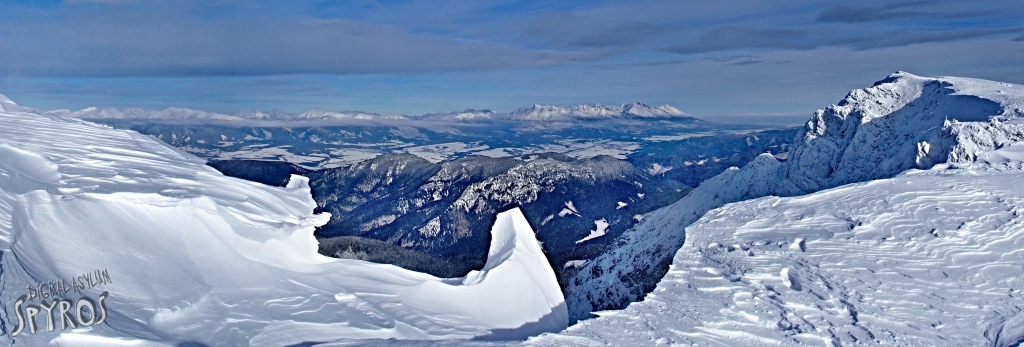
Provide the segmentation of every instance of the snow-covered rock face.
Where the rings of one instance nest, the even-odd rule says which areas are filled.
[[[492,242],[486,267],[463,278],[443,279],[387,265],[319,256],[313,230],[327,221],[328,215],[311,213],[316,206],[304,177],[293,176],[287,187],[272,187],[222,176],[199,159],[144,135],[26,109],[6,111],[0,113],[0,258],[0,304],[6,335],[0,336],[0,343],[108,345],[126,338],[174,343],[191,341],[214,345],[284,346],[303,343],[371,339],[417,339],[518,338],[566,327],[566,307],[553,272],[524,217],[517,209],[500,214],[492,230]],[[62,329],[62,308],[45,309],[55,299],[32,297],[30,288],[53,288],[51,281],[63,281],[71,289],[82,274],[93,274],[83,287],[63,294],[71,304],[84,297],[103,307],[96,316],[104,322],[83,330]],[[20,323],[41,307],[43,313],[35,313],[36,332]],[[53,331],[48,331],[47,312],[56,319]]]
[[[781,162],[771,155],[762,155],[741,169],[727,171],[705,182],[679,202],[652,213],[642,222],[622,235],[616,247],[586,265],[566,290],[571,315],[575,320],[587,317],[591,311],[622,308],[649,292],[668,269],[673,253],[682,246],[685,228],[710,210],[728,203],[770,195],[785,196],[805,194],[850,183],[890,177],[910,169],[927,169],[936,164],[967,165],[980,158],[1010,169],[1020,165],[1010,160],[1015,154],[982,154],[1024,140],[1024,86],[975,79],[951,77],[927,78],[901,72],[892,75],[869,88],[853,91],[840,103],[816,112],[802,132],[787,161]]]
[[[803,145],[794,147],[784,175],[796,186],[794,193],[815,191],[848,183],[888,177],[911,168],[925,169],[948,160],[951,155],[954,162],[971,161],[975,151],[998,147],[1021,137],[1019,126],[1002,125],[997,127],[987,127],[980,124],[1024,116],[1024,86],[956,77],[924,78],[901,72],[893,75],[870,88],[853,91],[840,103],[818,111],[807,124],[802,134]]]

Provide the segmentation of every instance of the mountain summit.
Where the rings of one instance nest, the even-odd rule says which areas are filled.
[[[633,102],[620,105],[604,105],[600,104],[588,105],[566,106],[536,105],[518,109],[508,114],[507,118],[511,120],[528,120],[532,121],[547,120],[587,120],[610,119],[659,118],[691,119],[697,122],[697,119],[687,115],[673,106],[665,105],[656,107],[640,102]]]
[[[683,230],[707,212],[728,203],[771,195],[778,196],[802,195],[848,184],[892,177],[911,169],[929,169],[938,164],[965,165],[975,161],[983,154],[1024,140],[1024,86],[977,79],[954,77],[922,77],[904,72],[897,72],[867,88],[852,91],[839,103],[817,111],[805,125],[792,148],[788,160],[780,161],[768,154],[761,155],[741,169],[730,169],[706,181],[680,201],[652,213],[617,241],[619,245],[586,265],[566,290],[570,313],[576,319],[588,317],[590,312],[621,308],[644,297],[664,275],[673,256],[687,238]]]

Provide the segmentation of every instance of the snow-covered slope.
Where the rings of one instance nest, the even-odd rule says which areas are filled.
[[[1016,346],[1024,340],[1024,200],[1023,142],[981,155],[1015,161],[1019,168],[1010,170],[988,162],[951,168],[945,165],[926,171],[913,170],[898,177],[848,185],[798,197],[767,197],[730,204],[710,211],[686,229],[687,241],[673,258],[670,271],[644,301],[632,304],[624,310],[601,313],[599,318],[584,321],[559,334],[543,336],[528,343],[536,346],[609,345],[787,346],[791,345],[830,346]]]
[[[698,120],[688,116],[679,110],[669,105],[665,105],[657,107],[638,102],[634,102],[621,105],[604,105],[600,104],[590,105],[566,106],[536,105],[518,109],[507,114],[505,118],[512,120],[544,121],[561,120],[559,121],[578,120],[647,118],[666,118]]]
[[[571,316],[576,319],[586,318],[591,311],[624,307],[654,288],[684,240],[684,229],[710,210],[728,203],[770,195],[789,196],[809,193],[845,184],[889,177],[909,169],[926,169],[937,163],[969,163],[982,153],[1024,140],[1024,86],[975,79],[951,77],[927,78],[899,72],[865,89],[853,91],[840,103],[818,111],[804,128],[787,161],[781,162],[771,155],[763,155],[740,169],[730,170],[704,183],[679,202],[652,213],[640,224],[623,234],[613,249],[585,266],[566,290]]]
[[[500,214],[492,230],[492,242],[485,267],[462,278],[443,279],[387,265],[319,256],[313,228],[326,222],[329,216],[312,212],[315,206],[305,178],[294,175],[287,188],[272,187],[223,176],[200,160],[149,137],[75,119],[24,109],[4,100],[0,131],[0,274],[3,330],[2,343],[81,345],[107,345],[133,340],[148,340],[171,344],[190,341],[213,345],[279,346],[315,342],[369,339],[426,339],[517,338],[566,327],[567,311],[557,281],[528,223],[517,209]],[[44,313],[36,316],[37,331],[23,330],[11,337],[30,306],[48,305],[30,296],[19,307],[17,299],[42,283],[65,280],[69,288],[84,274],[97,274],[97,270],[104,274],[65,294],[74,303],[82,296],[104,305],[103,324],[84,329],[48,330]],[[55,308],[53,314],[60,326],[62,317]]]

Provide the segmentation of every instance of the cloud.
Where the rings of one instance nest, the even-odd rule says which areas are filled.
[[[718,63],[724,63],[734,65],[747,65],[760,64],[765,62],[759,57],[754,55],[732,55],[728,56],[723,56],[707,58],[707,60]]]
[[[590,59],[591,55],[571,51],[524,47],[502,43],[449,37],[427,33],[413,32],[397,26],[369,23],[346,19],[327,19],[296,15],[274,16],[192,15],[189,8],[167,8],[155,7],[144,12],[134,8],[130,16],[118,11],[68,11],[51,20],[8,21],[0,23],[0,35],[9,34],[0,44],[0,73],[11,75],[61,76],[167,76],[288,74],[303,73],[352,74],[486,69],[551,65]]]
[[[810,39],[808,33],[802,30],[775,28],[748,28],[728,26],[713,29],[704,33],[693,42],[668,48],[667,51],[676,53],[687,54],[755,48],[798,49],[812,49],[818,45]]]
[[[924,3],[922,2],[914,2],[882,7],[861,7],[839,6],[831,7],[819,13],[815,19],[819,22],[860,23],[886,20],[900,18],[916,17],[928,15],[926,12],[914,11],[899,11],[898,9]]]
[[[1024,42],[1024,34],[1013,39],[1013,41],[1020,42]]]
[[[880,35],[857,37],[848,38],[842,41],[835,42],[831,45],[847,46],[857,50],[867,50],[879,48],[893,47],[924,43],[953,41],[970,39],[1001,34],[1016,33],[1022,31],[1019,29],[973,29],[966,30],[939,32],[891,32]]]
[[[668,31],[667,27],[645,23],[630,22],[632,23],[626,23],[618,24],[606,29],[600,29],[595,32],[587,33],[563,41],[562,46],[568,47],[599,48],[625,46],[629,46],[637,44],[662,34]]]
[[[989,36],[1022,32],[1022,29],[974,29],[926,32],[890,31],[871,34],[827,33],[815,32],[810,30],[771,28],[720,27],[707,31],[690,43],[669,47],[665,51],[683,54],[690,54],[751,49],[779,49],[806,50],[824,47],[846,47],[856,50],[866,50],[924,43],[963,40]]]
[[[133,2],[135,0],[64,0],[62,3],[66,5],[94,4],[113,5],[120,4],[124,4]]]
[[[478,30],[478,34],[494,37],[505,36],[527,42],[540,43],[548,47],[564,49],[581,49],[585,50],[630,47],[637,46],[670,32],[672,27],[664,23],[649,21],[639,21],[627,18],[609,18],[605,15],[581,14],[570,12],[549,12],[524,21],[500,21],[492,26],[487,26]]]

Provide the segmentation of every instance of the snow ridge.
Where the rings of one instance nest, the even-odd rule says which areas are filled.
[[[567,310],[556,278],[530,227],[517,209],[498,215],[487,267],[464,278],[443,279],[393,266],[319,256],[313,229],[327,222],[329,215],[312,213],[316,205],[310,194],[307,178],[293,175],[287,187],[273,187],[223,176],[201,160],[153,138],[76,119],[25,109],[0,112],[0,207],[0,301],[6,306],[0,313],[3,322],[15,323],[14,300],[36,282],[66,279],[103,268],[113,281],[69,296],[73,301],[81,294],[95,299],[103,291],[110,292],[105,303],[109,315],[103,324],[85,330],[26,333],[13,338],[0,334],[0,343],[92,345],[156,342],[172,345],[183,342],[222,345],[274,346],[373,339],[429,340],[483,338],[520,338],[566,327]]]
[[[909,346],[961,345],[1014,346],[1024,341],[1024,255],[1019,251],[1024,239],[1024,170],[1005,171],[977,163],[958,168],[940,167],[926,171],[912,170],[893,178],[846,185],[803,196],[782,198],[769,196],[730,204],[711,210],[686,229],[686,242],[673,257],[672,268],[649,296],[621,311],[607,312],[554,335],[545,335],[527,344],[540,346],[577,345],[630,345],[642,340],[661,345],[866,346],[890,345]]]
[[[617,105],[604,105],[600,104],[590,105],[566,106],[536,105],[518,109],[509,113],[506,118],[512,120],[546,121],[557,120],[586,120],[619,118],[623,119],[642,118],[661,118],[696,119],[688,116],[674,107],[667,105],[657,107],[638,102]]]
[[[816,112],[801,132],[788,160],[783,162],[768,154],[761,155],[741,169],[731,169],[703,183],[679,202],[654,212],[620,238],[614,248],[586,265],[567,288],[569,309],[573,319],[584,319],[593,311],[622,308],[649,292],[666,271],[673,255],[683,244],[685,228],[710,210],[728,203],[770,195],[787,196],[805,194],[846,184],[890,177],[909,169],[927,169],[939,163],[964,164],[986,152],[1024,140],[1024,86],[975,79],[952,77],[929,78],[898,72],[868,88],[853,91],[839,103]]]

